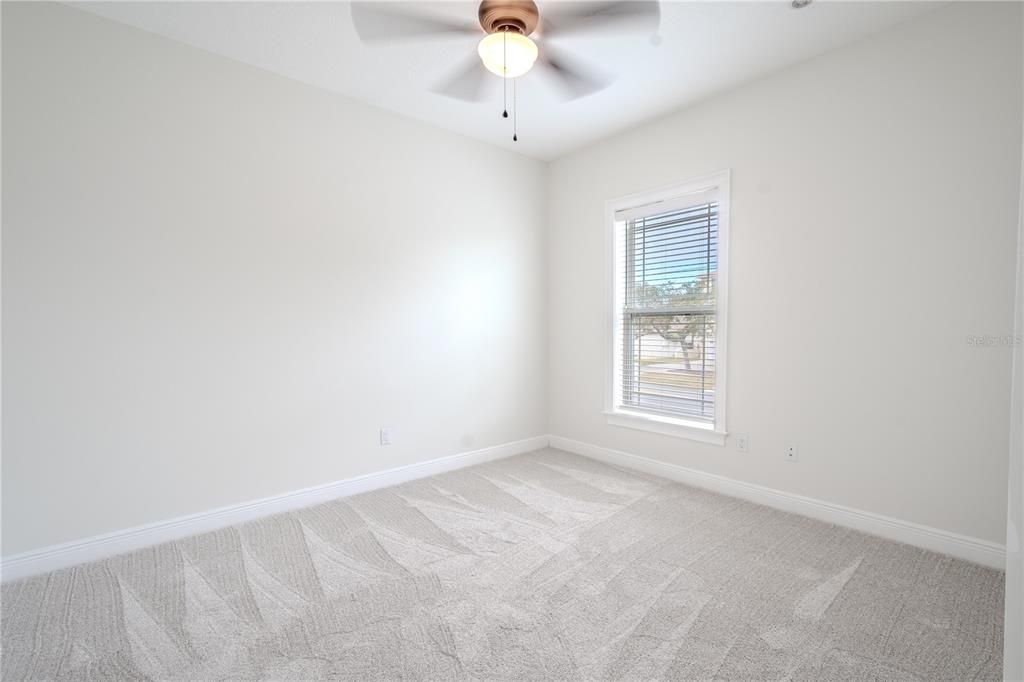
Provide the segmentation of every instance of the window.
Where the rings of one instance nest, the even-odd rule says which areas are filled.
[[[699,180],[608,202],[607,209],[610,226],[611,331],[607,407],[608,423],[725,444],[725,378],[726,286],[729,174],[725,172]]]

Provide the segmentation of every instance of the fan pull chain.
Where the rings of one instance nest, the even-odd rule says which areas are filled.
[[[506,76],[507,72],[507,26],[503,31],[503,80],[503,112],[502,117],[508,119],[507,93],[508,89],[508,80]]]
[[[516,79],[512,79],[512,97],[513,119],[513,141],[518,141],[517,130],[517,104],[516,83]]]

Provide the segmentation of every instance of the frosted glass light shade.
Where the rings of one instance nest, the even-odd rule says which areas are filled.
[[[478,46],[478,53],[485,67],[494,74],[507,78],[516,78],[528,72],[536,61],[538,54],[538,49],[535,43],[528,37],[512,31],[500,31],[488,35],[481,40]]]

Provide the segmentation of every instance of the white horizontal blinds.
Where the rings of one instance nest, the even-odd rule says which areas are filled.
[[[621,407],[713,425],[715,416],[716,300],[719,204],[712,190],[677,199],[619,212],[626,219],[621,253],[624,259],[621,322]]]
[[[626,209],[621,209],[615,212],[615,221],[627,221],[660,214],[667,214],[679,210],[716,201],[718,189],[713,187],[685,194],[674,198],[649,203]]]

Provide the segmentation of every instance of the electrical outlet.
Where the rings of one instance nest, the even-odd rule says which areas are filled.
[[[392,434],[390,428],[385,427],[380,429],[380,446],[387,446],[391,444],[391,440]]]
[[[748,435],[744,434],[737,434],[736,439],[736,447],[739,452],[744,452],[744,453],[749,451],[749,439]]]
[[[797,462],[799,458],[798,455],[798,446],[794,444],[789,444],[791,445],[787,445],[784,451],[784,459],[789,462]]]

